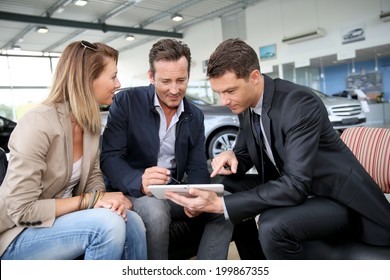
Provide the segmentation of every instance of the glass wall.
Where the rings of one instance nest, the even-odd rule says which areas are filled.
[[[294,63],[287,63],[289,64],[284,64],[282,65],[283,71],[283,78],[292,82],[312,88],[319,90],[320,90],[320,69],[318,68],[308,66],[304,67],[295,68],[295,67]]]
[[[0,115],[13,120],[16,121],[29,109],[41,102],[48,94],[51,81],[53,70],[58,62],[58,57],[41,57],[19,56],[10,56],[0,56]]]
[[[3,55],[0,55],[0,116],[1,116],[17,121],[28,110],[40,102],[48,95],[53,71],[58,63],[59,57]],[[281,78],[322,91],[329,95],[336,94],[343,91],[346,87],[346,78],[351,72],[351,63],[347,63],[330,66],[321,69],[317,67],[309,66],[296,68],[294,63],[288,63],[281,65],[275,65],[268,68],[262,66],[261,71],[272,78]],[[374,61],[354,63],[353,65],[357,73],[375,71],[379,71],[382,75],[384,98],[385,103],[390,101],[390,85],[389,81],[390,73],[390,69],[389,65],[390,57],[384,57]],[[191,79],[188,88],[188,93],[198,98],[206,100],[214,104],[220,104],[219,95],[213,92],[207,80],[193,81]]]
[[[359,75],[363,77],[375,74],[380,77],[380,85],[383,89],[376,90],[382,97],[382,102],[390,102],[390,57],[382,57],[377,60],[353,62],[354,61],[349,61],[325,67],[308,66],[300,67],[295,67],[295,62],[287,63],[280,65],[274,65],[271,67],[263,67],[261,64],[261,69],[262,73],[267,75],[273,79],[280,78],[321,91],[328,95],[338,95],[348,89],[348,85],[347,81],[354,75]],[[215,104],[220,104],[218,94],[213,93],[208,82],[204,81],[207,87],[201,90],[207,94],[207,98]],[[370,96],[373,92],[363,89],[364,92]]]

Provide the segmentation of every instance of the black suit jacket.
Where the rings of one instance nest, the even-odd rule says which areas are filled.
[[[308,88],[280,79],[272,79],[264,75],[265,83],[262,111],[262,121],[267,139],[271,146],[275,161],[280,174],[277,178],[269,178],[267,169],[263,170],[264,163],[269,166],[269,162],[262,158],[252,129],[250,108],[239,115],[240,127],[234,150],[239,162],[238,169],[238,174],[243,174],[254,165],[259,172],[260,180],[264,182],[248,191],[233,190],[239,192],[225,197],[225,204],[230,218],[233,223],[237,223],[254,216],[269,208],[276,207],[291,206],[303,203],[310,194],[335,199],[358,213],[356,220],[356,234],[363,240],[371,244],[384,245],[390,245],[390,205],[379,187],[361,165],[333,128],[328,118],[327,110],[318,96]]]

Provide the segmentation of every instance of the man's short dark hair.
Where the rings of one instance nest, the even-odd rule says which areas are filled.
[[[155,74],[154,63],[161,60],[170,61],[177,61],[183,56],[187,59],[188,63],[188,74],[190,73],[191,61],[191,54],[190,50],[188,46],[182,42],[174,39],[161,39],[153,45],[149,53],[149,65],[151,72],[154,77]]]
[[[222,76],[227,72],[232,72],[236,74],[237,78],[241,78],[248,79],[251,72],[256,69],[260,71],[260,66],[258,57],[256,53],[253,48],[240,39],[236,38],[237,39],[228,39],[221,43],[215,50],[211,55],[208,61],[207,70],[206,74],[208,78],[217,78]]]

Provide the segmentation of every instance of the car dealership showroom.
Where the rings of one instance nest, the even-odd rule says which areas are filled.
[[[375,128],[375,135],[368,135],[362,130],[347,137],[353,146],[347,145],[381,188],[390,202],[390,0],[171,0],[1,0],[0,5],[0,145],[9,160],[10,152],[8,145],[9,138],[22,117],[46,98],[50,90],[53,75],[63,50],[73,41],[103,42],[119,51],[117,76],[123,89],[149,85],[149,51],[154,43],[163,38],[172,38],[183,42],[190,47],[192,59],[186,99],[204,113],[205,151],[210,173],[212,159],[227,150],[233,150],[240,127],[239,117],[223,104],[218,93],[213,91],[206,75],[208,61],[211,54],[220,43],[229,38],[240,38],[257,51],[261,73],[273,79],[280,78],[309,88],[324,104],[331,124],[340,137],[351,128]],[[390,259],[390,246],[378,253],[366,244],[333,249],[337,246],[327,244],[317,248],[330,254],[322,259]],[[110,113],[110,106],[101,106],[102,135]],[[232,240],[228,258],[232,260],[240,260],[240,253]],[[247,172],[252,175],[258,174],[258,170],[254,167]],[[343,253],[333,253],[340,249]]]

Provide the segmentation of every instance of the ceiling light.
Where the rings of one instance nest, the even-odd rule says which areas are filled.
[[[12,48],[12,50],[21,50],[21,46],[17,45],[13,45]]]
[[[88,1],[86,0],[78,0],[74,1],[74,4],[78,6],[84,6],[88,4]]]
[[[38,33],[42,33],[43,34],[48,32],[49,31],[47,27],[45,26],[38,26],[37,25],[36,30]]]
[[[180,14],[177,13],[175,14],[171,17],[172,20],[178,22],[182,20],[183,20],[183,16]]]
[[[134,35],[130,35],[130,34],[126,36],[125,39],[125,40],[130,41],[131,41],[135,40],[135,36]]]

